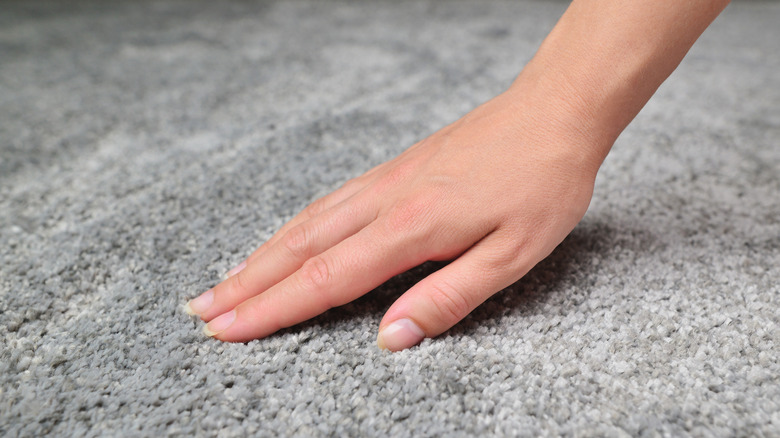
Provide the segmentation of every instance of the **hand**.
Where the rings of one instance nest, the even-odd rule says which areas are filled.
[[[380,323],[378,346],[395,351],[411,347],[426,337],[435,337],[450,328],[490,296],[520,279],[563,240],[583,216],[589,204],[600,159],[578,132],[557,121],[559,113],[533,103],[540,101],[507,92],[497,97],[393,159],[344,184],[340,189],[312,203],[230,273],[228,279],[187,304],[187,310],[208,322],[203,332],[223,341],[246,341],[267,336],[358,298],[397,274],[429,260],[454,260],[410,289],[393,304]]]
[[[187,304],[186,309],[208,322],[204,333],[225,341],[245,341],[263,337],[355,299],[399,273],[428,260],[454,260],[410,289],[393,304],[380,323],[379,346],[398,351],[446,331],[494,293],[518,280],[557,246],[584,215],[591,197],[597,170],[616,138],[676,66],[699,35],[727,4],[729,0],[684,2],[592,2],[575,0],[508,91],[393,159],[346,183],[342,188],[310,205],[236,268],[228,279]]]

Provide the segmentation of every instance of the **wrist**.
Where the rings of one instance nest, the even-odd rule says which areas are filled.
[[[514,115],[519,119],[529,121],[522,126],[533,126],[537,133],[545,137],[545,148],[549,150],[554,149],[567,155],[581,167],[594,177],[617,137],[615,126],[598,117],[591,101],[581,86],[576,85],[564,76],[552,74],[533,61],[523,71],[504,94],[515,109]]]
[[[619,135],[633,119],[661,84],[674,70],[697,38],[726,5],[729,0],[693,0],[689,2],[662,1],[626,3],[619,0],[596,2],[574,0],[534,56],[507,92],[543,110],[545,117],[553,115],[555,122],[583,140],[600,164]]]

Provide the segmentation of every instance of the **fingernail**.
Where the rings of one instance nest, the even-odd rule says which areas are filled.
[[[196,298],[191,300],[185,304],[184,309],[188,314],[193,315],[199,315],[205,312],[212,304],[214,300],[214,294],[213,289],[211,289]]]
[[[247,263],[248,262],[244,261],[232,269],[230,270],[225,274],[227,278],[231,277],[237,274],[241,271],[247,266]]]
[[[409,348],[419,343],[425,338],[425,332],[411,320],[407,318],[403,318],[395,321],[380,331],[377,340],[377,344],[380,349],[387,349],[393,351],[397,351]]]
[[[236,318],[236,311],[232,310],[217,317],[207,324],[203,329],[203,333],[208,336],[213,336],[225,330],[230,327]]]

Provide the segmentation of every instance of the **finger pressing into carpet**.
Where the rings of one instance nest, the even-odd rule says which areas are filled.
[[[231,309],[242,302],[265,291],[286,278],[297,270],[309,259],[325,251],[364,228],[376,218],[376,213],[368,202],[351,202],[341,204],[291,228],[268,249],[248,263],[247,267],[187,304],[186,309],[188,313],[200,315],[203,320],[207,321]]]
[[[521,259],[516,257],[517,253],[509,250],[508,240],[499,232],[494,232],[481,240],[453,262],[425,278],[405,293],[391,306],[381,322],[377,343],[380,348],[397,351],[409,348],[417,344],[427,337],[434,337],[449,329],[464,318],[474,309],[495,293],[517,281],[528,270],[523,268]]]
[[[331,308],[345,304],[363,295],[395,275],[424,261],[424,256],[411,257],[400,248],[402,239],[388,240],[385,228],[374,223],[327,251],[310,258],[293,274],[267,291],[244,302],[231,311],[212,320],[204,329],[204,333],[225,341],[241,342],[267,336],[282,328],[294,325],[316,316]]]
[[[361,178],[354,178],[343,184],[340,188],[329,194],[315,200],[289,221],[285,224],[270,238],[238,265],[227,272],[226,277],[231,277],[237,274],[247,267],[251,262],[273,246],[292,229],[306,221],[310,220],[348,199],[363,188],[365,184]]]

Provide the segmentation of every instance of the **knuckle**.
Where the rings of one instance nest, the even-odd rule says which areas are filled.
[[[310,251],[311,246],[309,237],[310,233],[305,226],[299,225],[289,230],[285,235],[283,239],[283,244],[287,251],[295,258],[304,258],[308,256]]]
[[[324,211],[327,207],[326,198],[324,197],[315,200],[308,205],[303,211],[304,215],[309,219],[314,217],[318,215]]]
[[[322,256],[316,256],[307,260],[300,268],[300,276],[301,280],[307,288],[318,290],[326,290],[331,283],[332,270],[328,262]]]
[[[343,190],[348,191],[350,192],[359,189],[362,185],[362,183],[357,179],[359,178],[352,178],[343,183],[339,190]]]
[[[418,163],[413,160],[401,160],[385,170],[383,172],[376,180],[373,186],[376,191],[381,194],[401,184],[408,179],[411,174],[413,174],[418,166]]]
[[[240,295],[244,292],[248,291],[248,286],[246,283],[246,272],[240,272],[230,278],[231,283],[230,285],[232,290],[237,291]]]
[[[491,268],[499,270],[506,270],[518,273],[520,272],[525,273],[530,269],[529,262],[529,255],[535,253],[532,239],[524,231],[517,231],[509,234],[502,239],[494,252],[492,257],[489,261]]]
[[[522,245],[513,241],[509,241],[497,249],[489,261],[492,267],[501,269],[514,268],[518,263],[524,253],[526,252],[526,248]]]
[[[453,324],[466,317],[471,310],[471,301],[464,293],[444,282],[440,282],[431,285],[428,296],[432,303],[444,322]]]
[[[388,224],[391,230],[395,232],[402,232],[406,233],[413,232],[422,232],[424,224],[427,220],[435,206],[429,196],[413,196],[399,202],[390,209],[388,216]]]
[[[415,163],[409,161],[404,162],[400,162],[386,171],[385,175],[382,178],[385,184],[390,185],[398,184],[404,180],[411,173]]]

